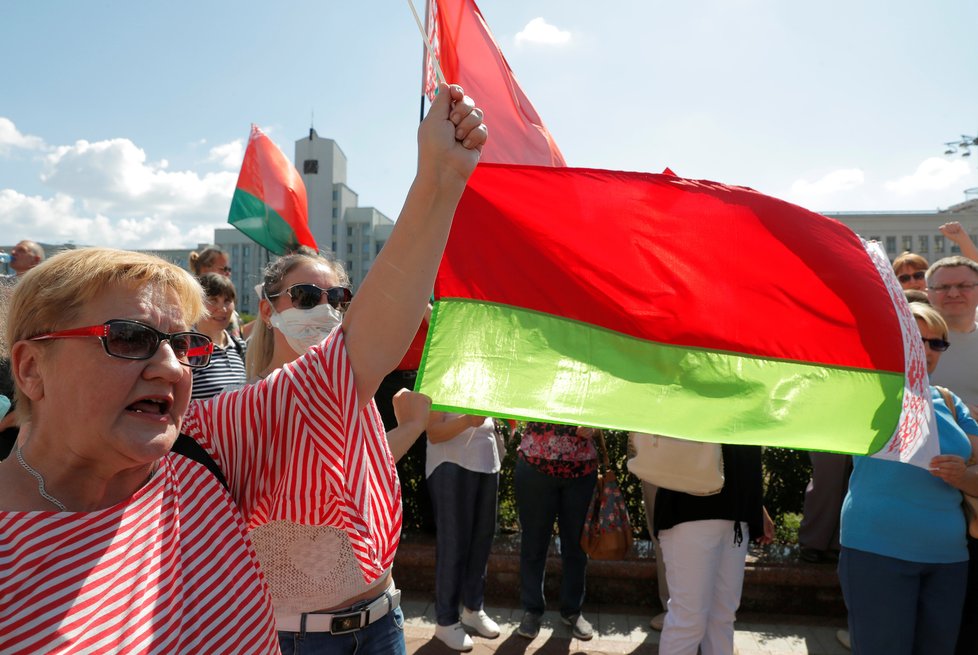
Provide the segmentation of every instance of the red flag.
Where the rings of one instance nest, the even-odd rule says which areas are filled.
[[[474,0],[430,0],[428,13],[429,35],[447,82],[460,84],[468,95],[477,100],[492,134],[483,151],[480,161],[488,163],[512,163],[548,166],[566,166],[564,158],[532,105],[521,89]],[[430,98],[435,87],[430,62],[426,67],[425,89]]]
[[[436,282],[431,331],[416,389],[432,397],[434,409],[664,434],[696,440],[858,453],[927,464],[937,440],[923,440],[928,429],[921,405],[929,396],[922,343],[891,267],[844,225],[749,189],[678,177],[586,169],[481,164],[471,177],[458,208]]]
[[[286,156],[257,126],[253,125],[229,213],[228,222],[259,244],[276,254],[283,255],[303,245],[318,249],[308,225],[308,212],[306,191],[301,177]]]

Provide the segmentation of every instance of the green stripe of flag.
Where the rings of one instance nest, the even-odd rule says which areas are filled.
[[[254,241],[276,254],[281,255],[296,248],[299,244],[295,231],[281,215],[259,198],[244,190],[237,188],[233,194],[228,222]]]
[[[417,389],[433,398],[433,408],[441,411],[484,412],[500,417],[610,427],[602,417],[615,416],[614,427],[722,443],[767,444],[810,450],[829,450],[862,454],[878,451],[892,435],[899,419],[904,383],[903,374],[820,365],[645,341],[587,324],[521,308],[471,300],[445,299],[436,302]]]

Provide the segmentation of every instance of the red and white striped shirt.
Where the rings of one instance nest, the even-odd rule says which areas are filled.
[[[164,458],[158,474],[124,503],[96,512],[0,512],[0,653],[278,653],[278,647],[268,590],[246,530],[273,519],[340,527],[348,533],[366,580],[375,579],[393,560],[401,525],[400,494],[393,462],[374,403],[358,413],[354,382],[341,331],[337,329],[324,343],[267,380],[243,390],[192,404],[182,430],[199,441],[223,469],[232,492],[230,497],[206,468],[174,453]]]
[[[242,521],[227,493],[206,467],[172,453],[163,459],[157,475],[126,502],[103,510],[88,512],[0,512],[0,652],[5,654],[84,653],[279,653],[268,591]]]

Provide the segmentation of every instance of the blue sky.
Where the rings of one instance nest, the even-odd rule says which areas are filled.
[[[312,115],[319,135],[336,139],[349,159],[349,184],[367,204],[395,218],[414,172],[422,45],[405,0],[311,1],[86,2],[18,0],[0,5],[0,229],[7,244],[22,239],[129,247],[187,247],[212,239],[214,227],[223,227],[250,123],[260,124],[291,158],[294,140],[307,133]],[[978,132],[978,4],[971,0],[824,2],[808,3],[768,0],[569,2],[565,0],[482,0],[481,9],[517,77],[572,166],[660,172],[667,165],[683,176],[746,185],[819,211],[935,209],[962,201],[964,188],[978,187],[978,151],[969,159],[943,156],[943,142]]]

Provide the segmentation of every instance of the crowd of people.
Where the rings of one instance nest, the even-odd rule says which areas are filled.
[[[12,403],[0,431],[0,653],[185,652],[397,654],[406,652],[400,596],[391,571],[403,520],[396,461],[426,434],[426,477],[436,530],[435,637],[455,651],[473,650],[473,636],[496,639],[501,629],[484,608],[486,571],[496,526],[499,477],[505,448],[492,417],[430,411],[431,399],[400,387],[409,377],[430,314],[429,295],[458,200],[488,135],[481,112],[458,86],[445,86],[419,129],[419,168],[391,237],[355,296],[341,263],[306,249],[277,258],[263,272],[255,321],[241,324],[228,254],[213,246],[191,254],[188,271],[148,255],[102,248],[71,250],[48,259],[34,241],[16,245],[4,286],[4,394]],[[799,536],[802,560],[836,563],[849,615],[848,639],[855,653],[957,654],[978,652],[978,542],[967,535],[960,494],[978,495],[978,376],[978,250],[958,224],[940,228],[963,252],[930,265],[922,256],[904,252],[892,265],[905,290],[924,345],[941,452],[926,470],[883,460],[816,453]],[[644,485],[643,494],[655,546],[662,613],[652,618],[663,655],[731,655],[749,541],[770,542],[774,526],[764,508],[760,447],[723,445],[725,485],[716,495],[700,496]],[[595,630],[583,614],[588,558],[579,541],[599,469],[594,428],[529,422],[521,431],[514,477],[520,528],[520,623],[516,634],[532,640],[540,631],[545,609],[544,577],[555,526],[560,542],[559,616],[577,639],[590,640]]]

